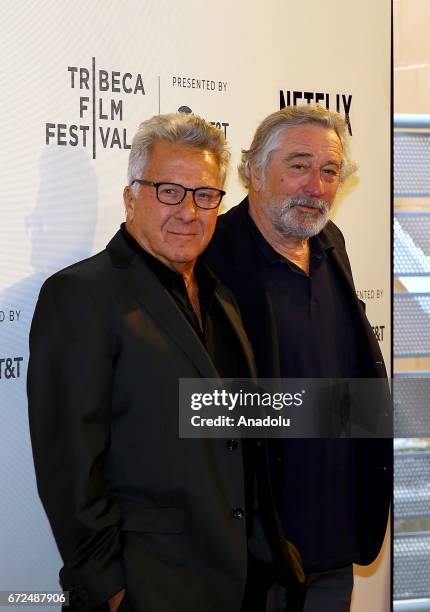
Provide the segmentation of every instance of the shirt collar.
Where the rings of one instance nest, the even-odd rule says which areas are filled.
[[[248,222],[251,234],[255,241],[260,252],[269,264],[283,263],[292,264],[289,260],[275,250],[267,241],[262,234],[249,214],[248,215]],[[336,248],[330,240],[326,232],[323,230],[318,234],[310,238],[311,257],[315,257],[319,259],[325,258],[330,250]]]
[[[157,277],[163,283],[165,287],[176,287],[183,288],[185,285],[181,274],[174,271],[142,247],[130,233],[126,229],[125,223],[121,223],[120,229],[125,239],[128,243],[144,260]],[[199,258],[196,263],[194,270],[195,275],[200,292],[206,295],[215,291],[216,287],[219,282],[217,278],[201,259]]]

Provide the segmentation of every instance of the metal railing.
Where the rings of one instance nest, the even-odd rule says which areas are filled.
[[[395,453],[394,475],[394,612],[430,611],[430,450],[414,452],[401,451]],[[400,280],[406,291],[394,292],[394,357],[410,358],[419,357],[430,357],[430,279],[430,253],[430,212],[416,209],[412,211],[394,211],[394,276]],[[394,115],[394,198],[417,198],[430,197],[430,115]],[[428,411],[430,407],[430,398],[427,393],[428,381],[418,382],[430,374],[422,371],[401,374],[394,378],[402,379],[395,397],[395,420],[402,424],[413,423],[415,429],[400,428],[416,436],[430,435],[419,426],[421,422],[428,422]]]

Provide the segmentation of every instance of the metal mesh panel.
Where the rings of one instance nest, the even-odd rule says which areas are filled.
[[[401,519],[430,516],[430,452],[416,452],[411,453],[396,453],[394,461],[394,517],[396,520]]]
[[[396,536],[394,543],[394,553],[395,557],[394,570],[394,599],[401,599],[425,597],[430,597],[430,534],[406,534]]]
[[[415,129],[429,126],[428,118],[423,122],[416,117],[403,119],[394,135],[394,195],[402,197],[426,197],[430,195],[430,131],[406,132],[405,127]],[[394,460],[394,519],[407,523],[399,523],[403,529],[422,529],[430,513],[430,451],[420,452],[396,453]],[[394,600],[405,600],[430,597],[430,533],[418,533],[394,534]],[[430,213],[396,212],[394,222],[394,275],[399,276],[430,276]],[[430,355],[430,294],[418,293],[403,293],[394,295],[394,355],[406,357]],[[430,436],[430,379],[413,375],[396,377],[393,382],[395,435],[403,436]]]
[[[395,436],[400,438],[411,437],[430,437],[430,377],[407,377],[395,378],[393,382],[394,412],[394,430]]]
[[[430,294],[395,293],[394,298],[394,356],[398,357],[405,356],[430,356]]]
[[[394,274],[398,276],[430,275],[430,213],[396,213],[394,221]]]
[[[394,192],[395,196],[402,196],[406,197],[411,196],[426,196],[430,195],[430,132],[412,133],[395,131],[394,136]]]

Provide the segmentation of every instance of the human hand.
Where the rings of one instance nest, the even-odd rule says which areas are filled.
[[[114,595],[108,600],[109,608],[110,612],[116,612],[122,601],[125,595],[125,589],[122,589],[122,590],[118,592]]]

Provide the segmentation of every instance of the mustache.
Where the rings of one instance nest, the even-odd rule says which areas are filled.
[[[328,204],[323,200],[315,200],[309,197],[304,197],[296,198],[290,198],[285,204],[284,210],[295,208],[293,207],[298,206],[304,206],[317,209],[323,213],[327,212],[329,208]]]

